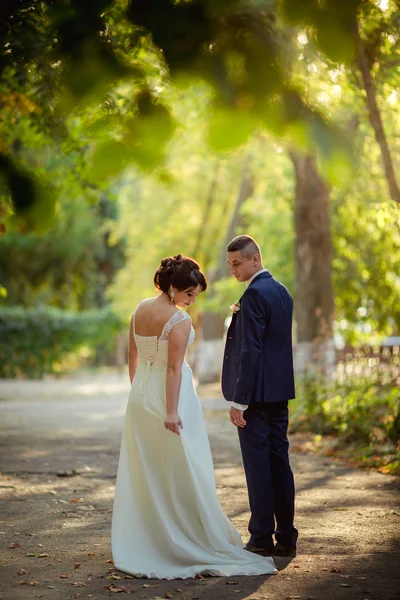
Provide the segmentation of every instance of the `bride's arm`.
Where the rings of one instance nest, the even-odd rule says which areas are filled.
[[[131,384],[137,370],[138,362],[138,352],[133,333],[133,316],[130,325],[129,333],[128,356],[128,366],[130,380]]]
[[[166,428],[179,435],[179,428],[184,428],[178,413],[178,406],[179,396],[182,378],[182,365],[186,351],[190,333],[191,321],[188,319],[173,327],[169,335],[167,368],[166,381],[166,409],[167,415],[164,424]]]

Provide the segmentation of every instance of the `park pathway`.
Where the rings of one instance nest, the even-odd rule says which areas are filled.
[[[304,443],[294,435],[291,440],[293,450],[292,461],[297,487],[296,522],[300,532],[298,555],[295,559],[276,559],[279,575],[270,577],[220,578],[159,582],[127,578],[113,569],[109,539],[113,495],[121,431],[128,391],[127,378],[116,374],[39,382],[0,382],[0,598],[7,600],[33,599],[64,600],[75,598],[98,600],[119,594],[135,593],[135,598],[174,598],[180,600],[397,600],[400,596],[399,492],[400,480],[394,477],[352,468],[343,463],[304,451]],[[248,502],[236,433],[228,422],[225,403],[217,398],[209,398],[207,389],[202,402],[207,421],[214,460],[218,494],[223,508],[238,528],[243,538],[247,540]]]

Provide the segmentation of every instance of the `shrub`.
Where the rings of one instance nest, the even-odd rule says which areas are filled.
[[[322,434],[332,434],[339,435],[344,442],[382,443],[387,442],[395,444],[399,441],[400,427],[400,399],[399,388],[387,383],[383,385],[378,377],[359,379],[352,377],[343,382],[326,383],[316,380],[305,380],[299,383],[297,392],[298,402],[292,423],[293,429],[313,431]]]
[[[109,308],[80,312],[65,311],[49,307],[37,308],[14,307],[0,308],[0,378],[25,376],[31,378],[42,377],[44,373],[52,373],[56,364],[64,359],[69,354],[85,346],[89,347],[93,352],[98,346],[110,351],[114,343],[116,333],[121,329],[121,323]]]

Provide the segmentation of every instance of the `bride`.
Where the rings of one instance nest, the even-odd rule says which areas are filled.
[[[199,573],[220,576],[274,574],[276,569],[272,558],[258,556],[243,549],[240,535],[222,511],[217,499],[212,458],[204,419],[199,401],[194,388],[191,369],[185,360],[186,347],[194,340],[194,333],[189,315],[182,310],[195,302],[196,298],[208,285],[195,260],[179,255],[162,260],[153,280],[160,294],[139,303],[132,316],[129,337],[129,373],[132,385],[127,407],[122,439],[112,521],[112,549],[115,568],[135,576],[162,579],[190,578]]]

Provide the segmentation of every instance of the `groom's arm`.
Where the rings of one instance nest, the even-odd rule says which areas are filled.
[[[270,315],[270,309],[266,301],[260,293],[254,287],[249,287],[243,296],[241,301],[242,319],[242,339],[238,374],[232,399],[232,406],[241,410],[246,409],[250,401],[256,378],[264,345],[265,335]]]

